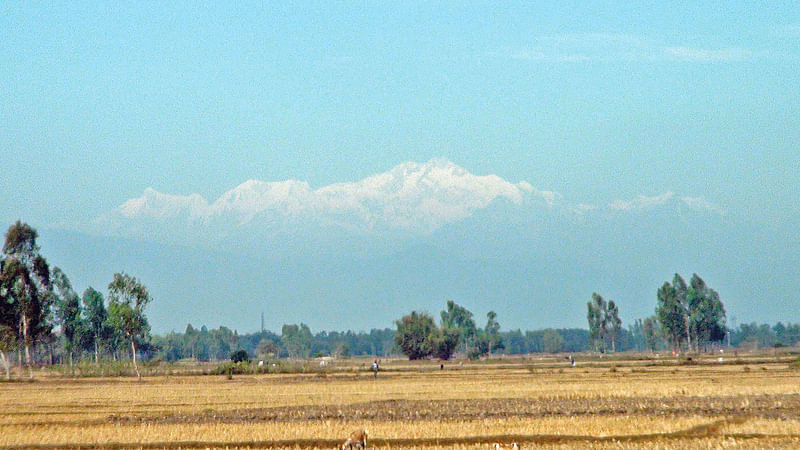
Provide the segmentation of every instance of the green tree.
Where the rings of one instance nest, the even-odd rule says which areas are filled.
[[[35,229],[24,223],[18,221],[10,226],[6,234],[3,249],[2,267],[3,289],[2,296],[14,311],[9,315],[17,320],[16,331],[3,333],[7,339],[16,335],[17,345],[24,347],[25,360],[31,378],[33,377],[30,348],[43,338],[51,334],[52,326],[48,319],[53,296],[50,280],[50,269],[46,261],[40,254],[36,241],[38,234]]]
[[[306,324],[301,323],[300,325],[283,325],[282,330],[281,342],[291,358],[307,358],[310,356],[312,336],[310,329]]]
[[[126,337],[130,344],[134,366],[138,378],[141,379],[141,375],[138,369],[136,341],[147,337],[150,329],[144,310],[151,300],[150,294],[145,286],[134,277],[124,273],[115,273],[111,282],[108,287],[109,293],[109,306],[108,310],[109,320],[113,327]]]
[[[649,317],[644,319],[642,326],[642,330],[644,337],[646,347],[652,352],[656,352],[655,351],[658,345],[659,337],[659,325],[656,318],[652,317]]]
[[[685,310],[679,299],[679,293],[669,282],[665,282],[657,292],[657,297],[656,316],[664,335],[667,339],[676,353],[680,351],[680,347],[682,342],[687,335],[685,315]]]
[[[433,356],[442,360],[449,360],[455,351],[459,343],[460,337],[460,333],[458,329],[452,328],[444,328],[433,331],[433,340],[432,344],[433,350]]]
[[[266,358],[278,356],[280,352],[279,346],[275,344],[275,342],[269,339],[262,338],[256,348],[256,354],[261,358]]]
[[[82,296],[83,309],[85,313],[90,338],[93,346],[95,363],[99,362],[99,357],[101,345],[110,337],[110,331],[107,323],[108,315],[105,307],[103,295],[91,287],[89,287],[84,292]]]
[[[73,356],[76,351],[80,352],[84,349],[87,339],[90,330],[83,317],[80,299],[73,289],[69,279],[63,271],[58,267],[54,267],[52,274],[52,283],[57,295],[56,310],[56,316],[64,339],[65,349],[71,370],[73,366]]]
[[[677,273],[674,274],[672,286],[674,290],[677,303],[681,306],[683,315],[685,335],[685,339],[687,343],[687,348],[691,351],[692,343],[692,339],[690,323],[690,306],[688,296],[689,292],[689,288],[684,279]]]
[[[5,266],[6,262],[4,259],[0,259],[0,359],[5,369],[7,381],[11,379],[10,370],[11,362],[9,357],[9,353],[17,349],[19,342],[17,331],[19,322],[18,311],[12,297],[8,294],[12,288],[12,283],[11,279],[6,278]]]
[[[557,353],[561,351],[563,346],[563,339],[557,331],[553,329],[545,329],[542,334],[542,343],[544,351],[550,353]]]
[[[489,311],[487,314],[487,323],[484,331],[488,341],[489,351],[491,353],[505,348],[503,339],[500,333],[500,323],[496,320],[497,314],[493,311]]]
[[[462,306],[458,305],[452,300],[448,300],[446,304],[446,310],[441,312],[441,325],[442,329],[458,329],[460,337],[459,339],[463,346],[463,351],[469,352],[470,347],[473,346],[478,334],[476,325],[473,319],[473,313]]]
[[[698,352],[701,344],[706,345],[711,342],[718,342],[725,338],[726,330],[725,310],[717,292],[709,287],[697,274],[693,274],[687,291],[688,319],[688,325],[694,338],[695,348]]]
[[[596,293],[592,293],[592,300],[587,303],[587,318],[589,326],[590,338],[596,351],[605,351],[605,341],[608,322],[608,306],[602,296]]]
[[[436,329],[433,319],[430,315],[412,310],[412,313],[403,317],[396,322],[397,330],[395,336],[395,342],[402,352],[412,360],[425,358],[431,355],[434,351],[432,337],[435,337]]]
[[[613,300],[609,300],[607,307],[607,334],[611,341],[612,352],[616,352],[616,345],[615,347],[616,339],[619,337],[622,326],[622,322],[619,316],[619,311],[617,306]]]
[[[197,347],[199,342],[200,334],[191,324],[188,324],[184,333],[184,355],[188,354],[189,357],[193,359],[197,359]]]

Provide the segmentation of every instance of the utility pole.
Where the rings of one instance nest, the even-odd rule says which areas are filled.
[[[261,333],[263,334],[265,332],[264,323],[264,314],[262,310],[261,315]]]

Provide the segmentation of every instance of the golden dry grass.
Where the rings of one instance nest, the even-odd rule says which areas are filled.
[[[376,381],[369,374],[236,376],[232,381],[220,376],[175,376],[146,378],[141,382],[126,378],[104,379],[70,379],[44,378],[32,383],[0,383],[0,446],[67,446],[88,445],[117,447],[158,446],[171,448],[224,447],[246,448],[285,447],[332,447],[357,427],[370,429],[371,442],[379,447],[406,448],[485,448],[496,439],[519,439],[525,448],[797,448],[800,435],[800,374],[783,363],[762,363],[748,371],[737,365],[664,367],[626,362],[625,367],[531,368],[527,366],[493,367],[480,366],[441,371],[426,366],[404,367],[402,371],[382,373]]]

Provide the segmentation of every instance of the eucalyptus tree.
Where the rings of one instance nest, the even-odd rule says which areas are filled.
[[[108,323],[108,314],[104,302],[103,294],[90,287],[83,292],[82,300],[88,334],[93,346],[95,363],[99,362],[100,349],[104,342],[110,338],[111,332]]]
[[[3,254],[2,275],[3,280],[2,297],[7,304],[3,308],[12,310],[9,314],[15,321],[16,330],[4,332],[7,340],[15,336],[16,345],[24,348],[25,361],[31,377],[33,376],[31,365],[31,349],[42,337],[50,334],[52,327],[48,320],[53,296],[50,280],[50,271],[47,261],[41,255],[36,241],[38,234],[36,230],[25,223],[17,221],[8,228],[2,250]]]
[[[726,331],[725,310],[717,292],[706,285],[705,281],[696,274],[692,275],[687,292],[687,305],[689,306],[688,325],[694,338],[695,349],[699,351],[700,343],[704,344],[721,341],[725,337]]]
[[[60,326],[62,335],[64,336],[65,348],[68,357],[70,368],[73,368],[73,356],[76,350],[80,352],[83,348],[88,336],[89,328],[84,322],[80,298],[73,289],[70,281],[64,272],[59,267],[53,267],[52,282],[57,297],[56,308],[56,317]]]
[[[679,352],[681,347],[682,342],[687,335],[687,323],[685,319],[685,310],[679,299],[679,292],[669,282],[665,282],[657,292],[657,297],[656,316],[664,335],[672,346],[674,352]]]
[[[144,312],[145,307],[150,303],[151,298],[147,288],[134,277],[124,273],[115,273],[111,282],[108,287],[109,295],[109,306],[108,311],[110,324],[128,339],[131,347],[133,363],[138,378],[141,378],[136,357],[136,340],[146,338],[150,328]]]
[[[608,306],[603,297],[596,293],[592,293],[592,298],[590,302],[587,302],[587,318],[590,334],[590,338],[596,351],[600,350],[605,352],[605,341],[608,322]]]
[[[464,307],[455,303],[453,300],[448,300],[446,304],[446,310],[441,312],[441,327],[446,330],[453,329],[457,329],[459,333],[460,341],[463,342],[463,350],[468,353],[471,351],[471,347],[475,345],[478,332],[472,313]]]
[[[497,314],[493,311],[489,311],[487,314],[487,323],[484,332],[488,342],[489,352],[493,352],[504,349],[505,347],[502,336],[500,334],[500,330],[501,326],[497,320]]]
[[[607,307],[607,334],[611,341],[612,352],[616,352],[615,342],[620,333],[622,326],[622,322],[619,316],[619,308],[613,300],[609,300]]]
[[[0,259],[0,361],[3,365],[6,373],[6,379],[10,380],[10,363],[9,353],[17,349],[19,344],[18,333],[18,311],[13,300],[10,295],[11,281],[6,275],[5,267],[6,263],[5,259]]]

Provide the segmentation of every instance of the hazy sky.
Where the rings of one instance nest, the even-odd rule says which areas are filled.
[[[538,188],[558,191],[571,201],[604,202],[672,191],[681,195],[702,196],[733,214],[750,215],[771,222],[800,222],[800,9],[795,2],[656,2],[612,7],[606,2],[318,2],[263,2],[233,6],[228,2],[139,2],[125,6],[115,2],[0,2],[0,218],[5,224],[19,217],[41,228],[93,218],[150,188],[183,195],[196,192],[211,200],[246,179],[309,181],[312,187],[361,178],[387,169],[402,161],[445,157],[477,174],[493,173],[513,182],[524,180]]]

